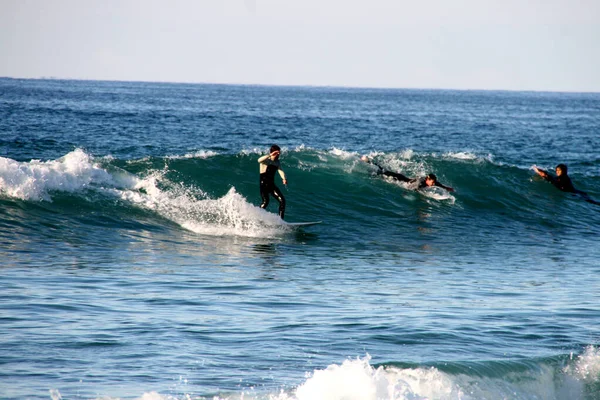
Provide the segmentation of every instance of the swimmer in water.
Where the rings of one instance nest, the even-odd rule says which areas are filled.
[[[560,164],[555,167],[556,176],[552,175],[548,172],[533,165],[533,170],[539,175],[543,178],[548,181],[561,191],[569,193],[573,193],[578,194],[585,200],[593,204],[600,205],[600,202],[591,199],[587,193],[582,191],[575,188],[568,174],[568,167],[564,164]]]

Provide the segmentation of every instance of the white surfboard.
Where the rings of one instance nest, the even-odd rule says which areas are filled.
[[[322,221],[314,221],[310,222],[285,222],[285,225],[295,228],[305,227],[314,225],[322,223]]]

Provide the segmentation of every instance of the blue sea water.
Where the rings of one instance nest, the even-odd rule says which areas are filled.
[[[551,170],[557,163],[566,163],[575,186],[600,201],[600,94],[517,92],[359,89],[0,79],[0,399],[233,399],[313,400],[488,399],[600,399],[600,206],[559,191],[533,173],[532,164]],[[286,220],[324,223],[296,231],[279,222],[275,199],[267,211],[259,209],[258,160],[274,142],[282,146],[282,166],[288,176]],[[432,172],[455,192],[415,192],[377,175],[377,168],[359,160],[365,153],[385,168],[414,178]]]

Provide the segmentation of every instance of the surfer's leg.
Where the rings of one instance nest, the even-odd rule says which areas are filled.
[[[285,198],[278,187],[275,186],[273,190],[272,194],[279,203],[279,215],[283,220],[284,218],[286,202]]]
[[[266,187],[263,185],[261,185],[260,188],[260,192],[262,200],[262,202],[260,206],[261,208],[266,209],[269,203],[270,199],[269,194],[270,194],[270,190]]]
[[[383,175],[391,177],[402,182],[408,182],[411,180],[410,179],[402,174],[393,172],[392,171],[382,170],[382,172],[377,172]]]
[[[580,190],[576,190],[575,193],[579,194],[583,200],[584,200],[589,203],[597,205],[600,205],[600,202],[598,202],[590,198],[590,197],[587,193]]]

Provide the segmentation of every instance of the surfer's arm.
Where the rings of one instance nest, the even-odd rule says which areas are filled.
[[[533,168],[534,172],[535,172],[543,178],[547,180],[550,180],[550,176],[546,170],[540,169],[535,166]]]
[[[271,155],[269,154],[264,156],[263,156],[258,159],[258,163],[264,164],[262,163],[265,163],[269,158],[270,160]]]
[[[362,161],[367,163],[370,164],[377,166],[379,170],[378,173],[383,173],[381,172],[385,170],[380,166],[380,165],[370,159],[365,155],[360,158],[361,160]]]
[[[281,177],[282,181],[283,181],[284,185],[287,185],[287,181],[286,176],[284,172],[280,167],[278,170],[278,172]]]
[[[440,183],[441,182],[436,182],[435,185],[436,186],[444,189],[450,192],[454,192],[454,189],[452,187],[446,186]]]
[[[558,189],[563,190],[561,187],[558,183],[555,177],[546,171],[545,170],[534,167],[534,171],[544,179],[549,182],[551,183],[558,188]]]

